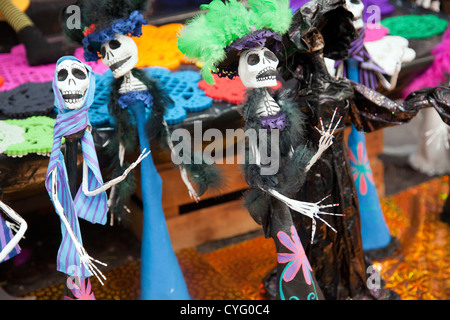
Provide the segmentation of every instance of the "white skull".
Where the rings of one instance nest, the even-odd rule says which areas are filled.
[[[115,78],[118,78],[129,72],[133,68],[134,68],[138,61],[138,49],[136,44],[133,39],[127,36],[120,34],[115,33],[115,40],[106,41],[102,44],[101,48],[102,60],[104,64],[108,66],[111,70]]]
[[[364,26],[363,15],[364,7],[364,3],[360,0],[346,0],[346,4],[345,5],[346,9],[353,13],[353,24],[355,28],[355,29],[359,30],[360,29]]]
[[[276,77],[277,73],[276,69],[279,61],[273,52],[264,47],[258,47],[251,49],[242,51],[239,60],[238,73],[240,78],[245,87],[250,88],[258,88],[275,86],[277,83]]]
[[[88,71],[84,65],[81,62],[72,60],[63,60],[57,67],[57,86],[68,109],[78,109],[82,106],[86,92],[89,86],[89,80]]]

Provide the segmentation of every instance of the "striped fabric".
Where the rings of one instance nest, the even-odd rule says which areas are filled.
[[[359,62],[359,75],[360,83],[374,90],[377,88],[379,82],[375,72],[376,70],[382,74],[387,74],[384,70],[374,62],[372,60],[364,45],[364,41],[366,26],[365,26],[359,30],[359,37],[351,43],[349,51],[349,57],[353,58]],[[335,68],[337,68],[342,64],[346,62],[343,60],[339,60],[335,62]],[[343,75],[344,78],[348,78],[347,71],[344,66]]]
[[[67,109],[57,86],[56,68],[53,83],[53,88],[55,96],[55,105],[59,111],[54,128],[54,140],[45,183],[47,191],[52,199],[52,171],[57,168],[57,189],[58,199],[64,209],[64,213],[74,233],[82,245],[82,241],[78,218],[84,219],[92,223],[106,224],[107,200],[106,191],[92,197],[88,197],[83,193],[81,185],[73,200],[69,187],[64,157],[60,149],[62,137],[78,132],[89,125],[88,110],[94,99],[95,85],[95,77],[90,67],[86,65],[89,71],[90,85],[83,105],[80,109],[74,110]],[[72,240],[64,224],[61,222],[62,241],[57,255],[57,270],[70,275],[88,277],[92,275],[81,262]],[[83,159],[89,167],[88,175],[89,191],[103,185],[102,177],[92,135],[86,130],[81,140]],[[57,65],[67,59],[80,61],[72,56],[59,59]]]
[[[5,221],[1,215],[0,216],[0,253],[6,245],[12,240],[13,236]],[[0,261],[0,263],[8,260],[20,253],[20,249],[18,245],[16,245],[11,252],[7,255],[3,261]]]
[[[0,0],[0,11],[5,19],[12,28],[17,32],[28,26],[33,26],[33,23],[27,15],[20,10],[9,0]]]

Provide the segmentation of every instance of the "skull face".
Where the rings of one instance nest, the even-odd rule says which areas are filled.
[[[277,83],[276,77],[277,73],[276,69],[279,61],[273,52],[264,47],[258,47],[251,49],[242,51],[240,57],[239,62],[238,73],[241,80],[245,87],[250,88],[258,88],[275,86]]]
[[[360,0],[346,0],[346,4],[345,5],[346,9],[353,13],[353,22],[354,28],[358,30],[362,28],[364,24],[363,17],[364,5],[362,1]]]
[[[57,86],[68,109],[78,109],[82,106],[84,99],[83,99],[89,86],[89,82],[88,71],[84,65],[80,62],[71,60],[64,60],[57,67]]]
[[[127,36],[115,33],[116,39],[104,42],[101,47],[102,61],[106,65],[110,68],[115,78],[119,78],[134,68],[138,61],[138,49],[136,44],[133,39]]]

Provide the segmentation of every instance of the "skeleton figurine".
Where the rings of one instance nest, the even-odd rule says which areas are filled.
[[[263,227],[266,237],[273,237],[278,254],[278,276],[277,293],[279,299],[323,299],[322,294],[315,281],[312,271],[292,221],[292,215],[302,214],[311,219],[314,230],[310,235],[314,240],[316,219],[323,221],[332,228],[320,215],[335,215],[321,210],[337,205],[321,205],[325,198],[317,202],[302,202],[294,199],[308,171],[333,142],[334,129],[339,125],[340,118],[331,119],[329,128],[316,129],[321,136],[317,149],[309,149],[299,142],[303,139],[305,116],[283,92],[272,97],[267,88],[276,85],[278,60],[274,52],[281,43],[281,35],[277,32],[284,32],[288,29],[292,16],[289,6],[289,1],[268,1],[250,0],[247,6],[235,0],[225,1],[215,0],[201,8],[207,10],[187,24],[180,34],[178,43],[180,50],[190,58],[195,58],[204,62],[203,76],[206,81],[210,81],[209,70],[216,70],[219,76],[233,77],[238,76],[248,89],[248,98],[242,109],[246,134],[256,133],[255,139],[250,138],[246,150],[246,161],[244,167],[245,178],[250,188],[244,195],[245,204],[254,220]],[[267,170],[265,155],[270,154],[279,165],[275,171]],[[222,42],[224,33],[235,36]],[[303,275],[296,275],[299,268],[303,268]],[[252,25],[246,25],[246,21],[252,21]],[[286,248],[294,252],[286,253]]]
[[[300,144],[295,136],[301,136],[303,117],[296,109],[285,111],[291,106],[286,98],[280,98],[281,107],[268,92],[267,87],[272,87],[276,85],[278,59],[274,53],[265,47],[258,47],[247,50],[243,50],[240,55],[238,70],[239,77],[244,85],[250,89],[248,93],[249,97],[243,108],[244,117],[246,121],[245,130],[254,129],[258,131],[262,129],[272,131],[279,130],[280,140],[280,164],[293,167],[284,172],[292,171],[298,179],[293,183],[286,183],[286,190],[280,183],[280,179],[276,179],[269,183],[257,173],[261,166],[261,148],[265,148],[259,139],[260,145],[255,144],[254,140],[249,141],[249,155],[254,155],[256,164],[246,163],[245,172],[247,181],[251,187],[258,189],[269,194],[286,205],[293,210],[311,218],[313,226],[311,237],[311,244],[314,238],[316,226],[316,218],[322,221],[334,230],[335,229],[319,216],[323,214],[334,214],[322,212],[321,209],[331,207],[327,205],[320,205],[323,200],[316,203],[299,202],[286,196],[283,191],[288,192],[292,197],[295,193],[293,191],[301,185],[302,180],[301,176],[307,173],[314,164],[333,142],[333,134],[341,119],[337,119],[333,129],[331,124],[326,130],[321,122],[321,129],[317,129],[321,136],[317,151],[308,162],[302,165],[305,155],[304,146]],[[288,130],[284,132],[287,127],[291,127],[295,122],[297,132]],[[304,171],[295,174],[295,170]],[[334,116],[331,120],[332,125],[334,121]],[[289,178],[285,175],[284,179]]]
[[[156,92],[157,88],[157,84],[146,76],[143,72],[135,68],[138,61],[138,49],[134,41],[130,37],[120,34],[115,34],[115,39],[103,42],[101,48],[102,62],[110,68],[114,76],[117,79],[113,89],[118,88],[117,92],[112,91],[112,99],[110,105],[110,110],[114,113],[123,114],[123,111],[137,100],[142,100],[148,105],[154,103],[154,97],[162,94]],[[163,102],[153,106],[154,117],[151,122],[146,125],[149,132],[149,139],[153,138],[160,132],[165,139],[164,143],[173,151],[173,145],[170,139],[170,134],[168,126],[163,117],[165,111]],[[190,197],[197,202],[200,200],[200,196],[206,188],[201,186],[199,195],[189,179],[187,169],[182,164],[179,168],[182,179],[188,190]],[[120,159],[123,159],[125,150],[123,146],[126,143],[122,140],[120,143]],[[164,103],[169,103],[165,97]],[[118,110],[118,106],[123,110]]]
[[[305,243],[305,250],[326,299],[371,299],[392,298],[396,296],[385,289],[371,291],[366,285],[366,272],[364,252],[362,246],[358,200],[349,163],[347,150],[344,139],[344,128],[351,123],[360,131],[369,132],[389,126],[404,123],[414,117],[421,108],[433,106],[445,122],[450,123],[450,90],[445,87],[430,88],[414,92],[406,98],[403,105],[399,105],[376,91],[348,79],[338,79],[328,73],[324,57],[336,60],[346,58],[351,43],[356,36],[352,21],[352,14],[344,8],[345,0],[318,0],[308,2],[294,13],[291,27],[284,37],[285,50],[280,52],[280,73],[292,86],[296,103],[306,116],[305,123],[305,144],[313,148],[319,133],[315,128],[321,121],[333,118],[335,114],[343,118],[335,131],[333,144],[317,161],[307,174],[305,183],[295,197],[300,201],[311,201],[319,194],[331,194],[331,202],[340,204],[335,211],[345,214],[345,218],[330,217],[330,221],[338,232],[331,232],[323,225],[318,228],[319,237],[315,238],[313,245]],[[294,223],[300,236],[311,234],[308,219],[301,215],[293,215]]]
[[[106,224],[107,201],[106,190],[124,180],[130,171],[136,167],[149,153],[143,152],[136,161],[121,175],[104,184],[102,177],[92,136],[88,115],[89,106],[93,103],[95,88],[95,79],[91,68],[73,57],[67,56],[58,60],[53,83],[53,89],[55,97],[55,105],[59,111],[54,128],[54,140],[46,178],[45,185],[61,221],[62,240],[57,259],[57,269],[68,275],[83,278],[95,275],[101,284],[106,279],[95,263],[106,265],[92,258],[83,247],[79,225],[78,218],[82,218],[93,223]],[[71,153],[68,141],[80,139],[83,157],[83,166],[82,185],[74,195],[71,185],[77,179],[69,172],[70,162],[74,162],[76,167],[76,151],[74,159],[68,159],[67,155]],[[62,138],[66,138],[66,160],[61,150],[61,144]]]

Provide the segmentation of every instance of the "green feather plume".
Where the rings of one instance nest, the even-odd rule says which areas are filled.
[[[227,0],[223,2],[220,0],[213,0],[210,4],[199,6],[203,11],[188,22],[178,35],[178,47],[189,59],[197,59],[203,64],[202,71],[203,80],[211,84],[215,83],[211,74],[215,71],[218,64],[226,58],[226,48],[235,41],[256,30],[265,29],[284,34],[289,29],[292,19],[292,14],[289,4],[289,0],[248,0],[248,7],[236,0]]]

